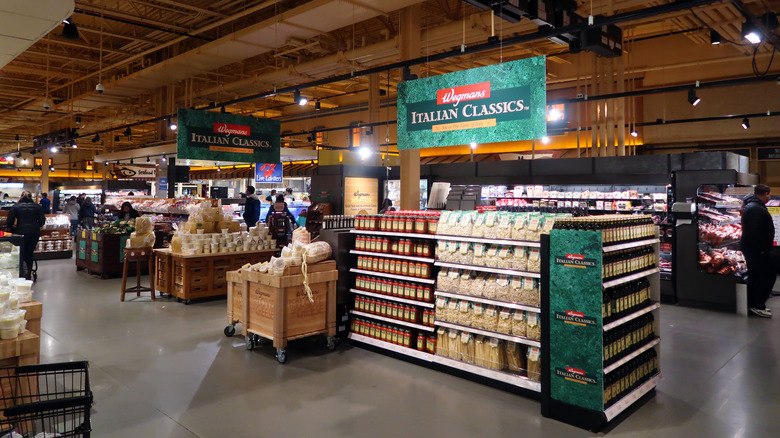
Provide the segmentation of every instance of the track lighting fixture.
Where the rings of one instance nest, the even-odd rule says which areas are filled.
[[[761,31],[756,24],[748,20],[742,24],[742,37],[748,41],[752,44],[759,44],[762,40]]]
[[[146,158],[146,162],[148,163],[151,162],[150,157],[147,156]]]
[[[476,149],[477,145],[477,143],[475,142],[471,142],[470,145],[471,149],[474,150]]]
[[[688,93],[688,102],[693,106],[694,106],[698,105],[701,101],[701,100],[697,95],[695,89],[691,88]]]
[[[15,141],[18,141],[16,142],[20,141],[20,137],[17,133],[17,135],[15,135]]]
[[[134,161],[132,157],[129,162],[129,164],[132,164],[130,165],[134,164]]]
[[[75,118],[75,123],[77,124],[81,124],[82,120],[80,115],[76,115]]]
[[[630,133],[631,136],[635,138],[638,137],[638,131],[637,133],[636,129],[632,129],[632,131]]]
[[[100,142],[100,136],[101,135],[97,134],[93,137],[92,142],[92,143],[96,143]]]
[[[743,129],[745,129],[746,130],[750,128],[750,123],[748,118],[744,118],[741,125]]]
[[[50,166],[49,169],[49,171],[53,173],[55,170],[54,166]]]
[[[63,21],[64,25],[62,32],[62,36],[67,39],[76,40],[79,38],[78,28],[73,21],[71,17]]]
[[[294,101],[300,105],[301,106],[303,106],[307,104],[308,100],[305,96],[302,96],[300,91],[299,90],[295,90],[294,95]]]
[[[73,149],[77,149],[78,147],[78,146],[75,140],[71,141],[71,146]]]
[[[169,126],[169,129],[173,131],[177,130],[177,126],[176,122],[172,121],[169,118],[168,122]]]
[[[710,34],[710,39],[711,45],[717,45],[721,44],[721,39],[722,41],[721,35],[716,31],[711,29]]]
[[[321,103],[319,99],[315,101],[315,111],[320,111],[321,109]]]
[[[162,162],[166,162],[167,160],[166,154],[163,154],[161,160]]]
[[[369,148],[364,146],[359,148],[359,155],[362,161],[366,159],[370,156],[371,152]]]
[[[114,142],[118,142],[120,141],[120,137],[119,135],[115,135],[114,140]]]
[[[130,138],[132,134],[131,128],[128,126],[123,133],[126,137]]]
[[[57,151],[57,147],[55,146],[51,146],[50,148],[50,152],[52,153],[56,153]]]
[[[547,136],[543,136],[541,139],[542,143],[544,144],[548,144],[550,142],[550,138]]]

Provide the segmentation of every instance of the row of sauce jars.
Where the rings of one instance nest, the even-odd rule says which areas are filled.
[[[415,211],[408,214],[403,214],[403,212],[393,212],[393,214],[383,215],[358,215],[356,222],[356,229],[361,230],[366,230],[392,232],[407,233],[432,234],[436,233],[440,212]]]
[[[393,239],[386,237],[358,236],[354,247],[358,250],[390,254],[425,257],[430,257],[433,255],[434,245],[432,241],[422,240],[400,239]]]
[[[351,331],[369,337],[405,347],[411,348],[412,344],[412,330],[399,328],[390,325],[372,322],[370,321],[356,318],[351,321]]]
[[[436,336],[430,335],[427,336],[421,333],[419,333],[417,337],[417,350],[421,351],[425,351],[434,355],[436,351],[436,344],[437,340]]]
[[[357,276],[356,281],[356,286],[358,289],[382,294],[392,296],[425,302],[433,302],[433,288],[428,285],[422,285],[409,282],[387,279],[382,279],[365,276]]]
[[[431,273],[431,266],[427,263],[393,259],[388,259],[379,257],[359,256],[357,260],[357,265],[358,269],[368,270],[377,272],[423,278],[429,278]]]

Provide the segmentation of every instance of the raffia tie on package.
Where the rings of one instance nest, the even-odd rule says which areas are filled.
[[[308,276],[308,263],[316,263],[324,260],[331,256],[332,250],[329,244],[325,242],[315,242],[304,247],[301,267],[303,278],[303,284],[307,297],[312,304],[314,302],[312,290],[309,285]]]

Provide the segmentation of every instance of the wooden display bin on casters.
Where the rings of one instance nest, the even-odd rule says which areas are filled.
[[[335,261],[326,261],[307,266],[308,283],[312,293],[313,302],[310,301],[304,287],[304,276],[301,272],[301,267],[287,268],[286,275],[278,276],[250,271],[241,272],[245,279],[244,285],[242,309],[242,332],[247,338],[247,349],[253,349],[257,343],[258,337],[270,339],[277,350],[277,358],[280,363],[286,362],[286,349],[288,341],[323,334],[328,337],[328,349],[335,349],[336,341],[336,293],[338,274]]]

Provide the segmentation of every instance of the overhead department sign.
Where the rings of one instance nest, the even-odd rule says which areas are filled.
[[[537,57],[403,82],[398,85],[398,149],[407,149],[468,144],[472,142],[485,143],[537,139],[546,135],[546,66],[544,57]]]
[[[254,163],[259,162],[280,162],[280,121],[202,111],[179,109],[178,114],[177,159],[187,159]]]
[[[283,183],[283,163],[255,163],[255,183]]]

